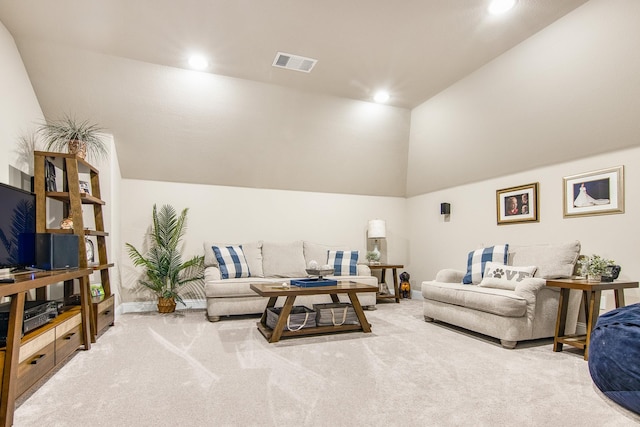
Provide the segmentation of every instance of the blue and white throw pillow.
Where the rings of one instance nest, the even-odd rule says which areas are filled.
[[[508,259],[508,244],[503,245],[495,245],[491,247],[479,249],[471,252],[468,255],[467,271],[463,279],[463,284],[479,284],[482,280],[487,262],[494,262],[502,264],[506,264]]]
[[[219,265],[222,279],[250,277],[250,273],[243,250],[241,245],[239,246],[222,246],[224,247],[213,246],[214,253]]]
[[[357,275],[357,271],[358,251],[338,251],[330,250],[328,253],[328,260],[327,264],[333,267],[335,276]]]

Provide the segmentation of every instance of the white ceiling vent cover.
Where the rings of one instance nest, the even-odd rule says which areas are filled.
[[[278,52],[276,56],[272,65],[276,67],[282,68],[309,73],[313,68],[318,61],[315,59],[300,56],[286,53]]]

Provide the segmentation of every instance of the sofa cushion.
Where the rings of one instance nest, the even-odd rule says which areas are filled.
[[[254,297],[258,295],[254,291],[250,289],[250,285],[254,283],[272,283],[275,285],[282,284],[283,280],[264,278],[237,278],[239,279],[216,280],[206,280],[204,288],[206,297]]]
[[[433,282],[425,282],[422,287],[422,294],[425,299],[432,300],[495,314],[506,317],[522,317],[526,314],[527,304],[526,299],[518,295],[512,291],[468,285],[457,283],[444,283],[432,281]]]
[[[308,267],[310,261],[316,261],[320,267],[328,263],[328,254],[330,250],[348,250],[349,248],[344,246],[332,245],[326,245],[320,244],[304,241],[303,244],[305,263]]]
[[[580,253],[581,246],[579,241],[574,241],[569,243],[555,244],[518,246],[511,245],[509,248],[509,264],[515,266],[521,266],[534,265],[538,267],[534,277],[547,279],[558,278],[568,278],[572,276],[574,267]]]
[[[468,253],[467,272],[463,279],[464,284],[478,284],[481,282],[485,269],[486,262],[495,262],[503,264],[506,264],[508,259],[508,252],[509,244],[497,245],[486,248],[482,248]]]
[[[481,287],[488,287],[500,289],[515,290],[517,284],[527,278],[532,278],[537,268],[536,266],[517,267],[491,262],[486,262],[485,271],[482,281],[477,285]]]
[[[248,266],[241,246],[222,246],[224,247],[213,246],[213,250],[219,265],[222,279],[239,278],[250,277],[250,271]]]
[[[335,251],[329,251],[328,260],[328,265],[334,268],[334,275],[339,276],[347,276],[345,275],[353,276],[357,275],[357,271],[358,251]]]
[[[204,267],[218,266],[218,262],[213,251],[213,246],[223,247],[228,246],[242,246],[246,261],[252,277],[264,277],[262,265],[262,242],[258,241],[239,244],[224,243],[226,244],[205,241],[203,245],[204,249]]]
[[[272,242],[263,242],[262,247],[263,268],[264,276],[269,277],[298,278],[307,276],[305,260],[303,254],[303,241],[295,241],[286,243]]]

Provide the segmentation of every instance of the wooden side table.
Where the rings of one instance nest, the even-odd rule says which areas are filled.
[[[394,294],[382,294],[378,291],[377,298],[382,299],[395,299],[398,304],[400,301],[400,294],[398,277],[397,270],[399,268],[404,268],[404,265],[394,264],[374,264],[368,266],[372,270],[381,270],[381,283],[385,283],[385,274],[387,269],[391,269],[393,276]]]
[[[567,344],[584,350],[584,360],[588,360],[590,339],[591,332],[597,321],[599,315],[601,296],[602,290],[614,290],[616,308],[625,306],[624,293],[624,288],[638,288],[639,282],[613,281],[615,282],[592,282],[582,279],[551,279],[546,281],[546,286],[560,287],[560,296],[554,340],[553,351],[558,352],[562,351],[563,344]],[[586,335],[565,335],[565,329],[570,289],[582,290],[585,314],[587,322]]]

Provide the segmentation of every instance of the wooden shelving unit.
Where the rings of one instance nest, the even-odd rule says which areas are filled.
[[[29,273],[16,276],[16,282],[0,286],[0,297],[11,297],[6,347],[0,348],[0,377],[2,381],[0,392],[0,426],[12,426],[15,406],[15,399],[28,390],[49,372],[82,346],[88,351],[91,346],[89,331],[89,277],[92,273],[92,269],[80,269]],[[39,289],[62,282],[79,280],[81,301],[80,306],[67,307],[67,309],[45,325],[33,330],[22,336],[24,305],[27,293],[33,289]]]
[[[111,291],[109,270],[114,264],[108,262],[106,239],[109,235],[104,226],[103,208],[106,204],[101,198],[99,171],[86,161],[72,154],[35,151],[34,156],[34,189],[36,196],[36,232],[43,233],[75,234],[79,236],[79,268],[89,268],[98,273],[105,297],[93,297],[91,305],[91,341],[95,342],[97,336],[107,327],[113,324],[114,319],[113,302],[113,295]],[[62,203],[64,217],[73,218],[73,228],[68,230],[48,225],[47,199]],[[52,165],[57,174],[62,173],[62,188],[47,188],[46,172]],[[97,249],[94,253],[95,262],[91,263],[87,258],[86,237],[93,237],[97,243]],[[94,228],[85,227],[83,215],[83,207],[92,207],[94,222]],[[87,177],[90,193],[83,192],[80,188],[81,174]],[[73,294],[73,282],[69,283],[65,282],[65,301]],[[43,300],[45,295],[39,295]]]

